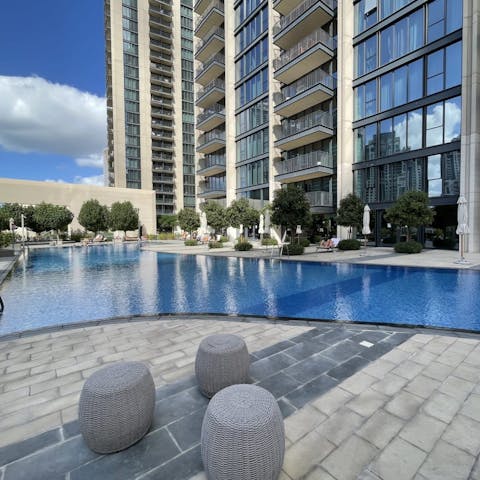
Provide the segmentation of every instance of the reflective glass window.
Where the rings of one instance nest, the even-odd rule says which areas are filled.
[[[427,58],[427,94],[429,95],[443,90],[444,86],[444,51],[443,49],[429,55]]]
[[[393,154],[394,150],[393,145],[394,147],[394,139],[393,132],[392,119],[388,119],[380,122],[380,157],[388,156]]]
[[[426,146],[428,147],[441,144],[443,143],[443,102],[439,102],[441,103],[434,104],[427,107],[426,118]]]
[[[376,79],[364,85],[365,87],[365,115],[368,116],[373,115],[377,112],[376,104],[377,106],[376,97]]]
[[[393,73],[389,73],[384,75],[380,78],[380,105],[381,111],[387,110],[393,107]]]
[[[408,133],[407,144],[409,150],[413,150],[422,148],[423,117],[423,113],[422,109],[418,109],[408,113]]]
[[[394,106],[401,106],[407,102],[407,67],[403,67],[398,69],[394,73]]]
[[[401,152],[406,150],[407,140],[407,118],[406,113],[398,116],[394,117],[393,123],[394,133],[394,152]]]
[[[458,42],[452,45],[451,45],[446,48],[446,64],[447,66],[445,74],[445,88],[447,89],[461,84],[462,68],[462,42]]]
[[[394,30],[393,25],[380,33],[381,57],[381,65],[386,64],[393,60],[394,56],[394,51],[393,47],[394,35],[393,37]]]
[[[408,102],[412,101],[422,97],[423,95],[423,59],[420,59],[408,65]]]
[[[461,126],[461,97],[457,97],[445,101],[445,105],[444,138],[444,142],[447,143],[460,140]]]
[[[371,160],[376,158],[376,154],[377,132],[377,127],[376,122],[375,124],[369,125],[365,127],[365,161]]]

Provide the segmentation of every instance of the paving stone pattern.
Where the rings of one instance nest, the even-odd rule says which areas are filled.
[[[251,354],[251,381],[269,390],[276,397],[286,422],[288,449],[282,478],[299,478],[337,447],[342,447],[343,440],[356,441],[350,434],[365,421],[361,414],[351,410],[332,412],[316,403],[321,395],[333,391],[341,384],[345,402],[364,387],[370,387],[375,382],[380,383],[379,379],[366,374],[359,380],[354,374],[411,337],[413,333],[402,333],[389,330],[338,327],[333,324],[326,324],[317,328],[303,328],[300,334],[267,346]],[[16,444],[8,445],[0,449],[0,463],[3,480],[49,479],[159,479],[180,480],[203,475],[199,444],[201,425],[208,400],[200,394],[193,375],[158,388],[154,422],[147,436],[131,448],[113,455],[99,456],[88,450],[79,434],[77,421],[69,422],[60,427]],[[377,448],[366,439],[359,438],[362,445],[362,454],[358,459],[359,466]],[[316,431],[323,425],[327,434],[322,435]]]

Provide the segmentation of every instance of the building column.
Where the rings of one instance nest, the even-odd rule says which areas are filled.
[[[476,0],[464,0],[463,13],[463,45],[462,90],[462,121],[460,193],[466,197],[468,207],[470,234],[466,236],[466,252],[480,252],[480,28],[480,3]]]

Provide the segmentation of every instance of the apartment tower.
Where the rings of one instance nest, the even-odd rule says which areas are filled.
[[[174,213],[183,208],[195,206],[195,153],[194,110],[193,25],[192,0],[105,0],[105,22],[106,40],[108,143],[107,160],[109,185],[129,188],[155,190],[157,216]]]

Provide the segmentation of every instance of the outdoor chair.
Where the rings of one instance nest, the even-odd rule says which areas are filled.
[[[132,445],[141,439],[147,432],[152,422],[155,403],[155,388],[153,379],[149,370],[142,362],[120,362],[106,367],[93,373],[86,381],[81,392],[79,403],[79,426],[88,447],[95,452],[104,454],[120,451]]]
[[[243,339],[236,335],[228,334],[216,334],[204,338],[200,344],[197,352],[195,366],[195,371],[200,391],[207,397],[210,398],[222,389],[228,386],[240,383],[246,383],[248,379],[250,360],[247,347]]]
[[[274,480],[278,478],[284,460],[285,438],[284,427],[282,415],[275,399],[271,393],[261,387],[243,384],[231,386],[222,390],[213,397],[208,406],[203,421],[201,433],[201,454],[207,478],[218,480]]]

